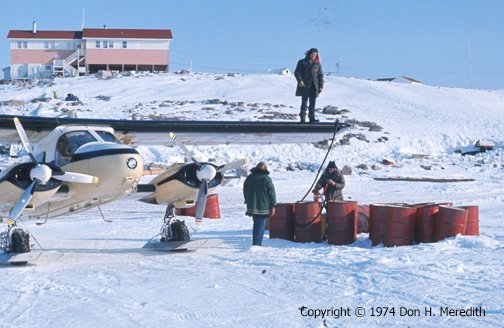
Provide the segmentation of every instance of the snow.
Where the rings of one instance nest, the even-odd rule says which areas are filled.
[[[372,248],[367,233],[361,233],[352,245],[336,246],[325,243],[297,243],[265,237],[263,247],[251,246],[251,220],[244,215],[241,178],[218,188],[221,220],[208,219],[196,227],[192,218],[185,218],[194,238],[219,238],[225,240],[219,247],[188,253],[160,253],[141,249],[144,243],[159,232],[165,208],[124,199],[103,207],[104,216],[113,223],[103,221],[97,209],[62,218],[55,218],[40,226],[32,219],[23,222],[37,240],[36,247],[65,254],[57,260],[41,261],[23,267],[1,266],[0,299],[1,327],[281,327],[285,326],[300,327],[496,327],[502,325],[504,310],[504,223],[503,182],[504,172],[504,90],[473,90],[371,81],[327,76],[324,90],[317,102],[317,107],[334,106],[350,111],[339,115],[316,114],[322,121],[351,120],[358,123],[350,132],[368,141],[350,138],[348,146],[337,142],[328,157],[340,166],[349,165],[353,171],[346,179],[345,198],[364,204],[389,202],[420,203],[430,201],[479,206],[480,236],[457,236],[434,243],[388,248],[379,245]],[[92,77],[62,79],[25,86],[0,85],[0,113],[14,115],[57,116],[74,110],[79,117],[131,119],[154,117],[174,117],[187,120],[268,120],[274,113],[279,120],[296,120],[300,99],[294,96],[294,77],[277,75],[148,74],[124,76],[103,80]],[[191,148],[199,159],[213,159],[219,163],[250,156],[253,165],[262,159],[268,162],[279,202],[299,201],[310,188],[327,150],[293,140],[289,145],[201,146]],[[160,146],[139,148],[148,164],[166,165],[184,159],[182,150]],[[473,182],[441,183],[375,181],[372,177],[407,176],[437,178],[474,178]],[[472,145],[478,138],[495,143],[495,150],[473,156],[454,154],[456,149]],[[486,316],[440,316],[440,308],[454,309],[483,308]],[[62,100],[68,92],[76,94],[84,104],[73,105]],[[360,123],[368,121],[382,127],[382,131],[371,131]],[[33,98],[52,97],[56,91],[59,98],[44,102],[30,102]],[[376,165],[377,170],[356,168],[359,164]],[[367,311],[363,317],[355,316],[359,306]],[[403,316],[405,308],[419,315]],[[381,164],[383,158],[393,162],[391,166]],[[318,308],[319,317],[310,316]]]

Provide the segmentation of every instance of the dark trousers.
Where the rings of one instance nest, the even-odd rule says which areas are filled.
[[[300,116],[302,121],[304,121],[307,109],[308,109],[308,114],[310,122],[311,121],[315,119],[315,108],[316,102],[315,89],[315,85],[311,82],[309,95],[303,95],[301,101]],[[308,100],[309,102],[309,106],[307,106],[308,104]]]
[[[252,244],[255,245],[261,246],[262,244],[264,234],[265,230],[266,220],[267,216],[260,216],[254,215],[253,218],[253,233]]]

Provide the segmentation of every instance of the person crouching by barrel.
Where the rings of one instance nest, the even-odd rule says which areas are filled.
[[[312,191],[315,197],[319,195],[319,190],[323,188],[323,193],[326,201],[335,200],[343,200],[342,190],[345,186],[345,180],[343,175],[336,165],[334,161],[330,161],[317,183]]]
[[[243,191],[245,203],[247,207],[246,215],[253,217],[253,233],[252,244],[255,245],[261,246],[264,234],[266,221],[267,217],[275,214],[276,198],[275,188],[269,174],[267,166],[265,162],[260,162],[251,170],[251,174],[247,176],[243,186]]]

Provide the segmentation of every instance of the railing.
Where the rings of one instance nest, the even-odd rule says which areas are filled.
[[[66,72],[67,73],[72,76],[77,76],[79,72],[78,69],[74,68],[71,64],[75,61],[80,59],[80,56],[84,53],[82,49],[78,49],[75,51],[67,57],[63,59],[54,59],[53,62],[53,74],[59,73],[63,73],[64,76]]]
[[[68,71],[71,76],[77,76],[78,74],[78,70],[72,66],[70,65],[69,65],[64,68],[65,71]]]
[[[64,59],[64,66],[69,65],[74,61],[79,59],[80,55],[80,49],[78,49],[70,55]]]

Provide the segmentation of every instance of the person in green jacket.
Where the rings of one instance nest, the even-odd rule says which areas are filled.
[[[253,227],[253,233],[252,244],[255,245],[261,246],[265,230],[266,218],[275,213],[276,199],[275,189],[266,164],[265,162],[260,162],[251,170],[251,174],[246,179],[243,186],[243,191],[245,202],[247,209],[246,215],[252,216],[254,222]]]

